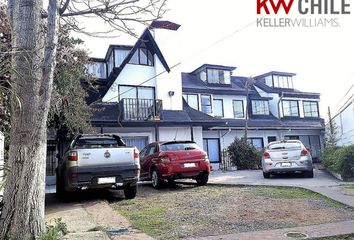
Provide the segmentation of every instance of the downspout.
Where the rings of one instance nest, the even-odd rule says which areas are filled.
[[[280,108],[280,102],[282,101],[283,97],[283,93],[282,91],[281,96],[279,99],[278,104],[278,114],[280,120],[280,113],[281,109]],[[284,136],[283,137],[283,133],[281,130],[280,134],[281,132],[281,137],[280,135],[281,139],[279,140],[283,140]]]

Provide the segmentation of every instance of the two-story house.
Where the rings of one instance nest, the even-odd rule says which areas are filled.
[[[321,139],[324,130],[323,119],[320,118],[319,109],[320,94],[316,93],[302,92],[294,89],[294,78],[295,74],[283,72],[270,72],[251,79],[250,78],[233,76],[234,67],[205,64],[190,73],[182,73],[182,80],[183,98],[190,107],[214,117],[218,121],[223,120],[223,123],[212,126],[203,126],[203,147],[209,154],[209,158],[214,162],[220,162],[221,150],[227,147],[236,137],[240,138],[244,136],[245,127],[248,127],[248,140],[258,148],[262,148],[270,142],[285,139],[299,139],[310,149],[314,158],[318,158],[322,143]]]
[[[248,137],[250,142],[257,147],[261,148],[271,141],[286,139],[301,139],[316,158],[321,147],[321,137],[323,133],[323,121],[319,115],[318,103],[320,99],[320,94],[301,92],[294,89],[293,84],[295,74],[280,72],[271,72],[254,78],[254,83],[245,77],[233,76],[234,67],[205,64],[190,73],[170,74],[170,69],[153,36],[147,28],[134,45],[110,45],[104,58],[100,59],[94,58],[87,69],[98,78],[96,89],[89,92],[88,102],[96,110],[91,119],[92,124],[100,133],[115,133],[121,136],[128,145],[135,145],[141,150],[148,142],[170,140],[193,140],[207,151],[210,159],[214,163],[214,169],[218,167],[222,151],[237,137],[243,137],[245,126],[248,125]]]
[[[91,120],[92,125],[101,133],[115,133],[121,136],[128,145],[133,145],[141,149],[147,144],[154,141],[174,140],[195,140],[199,145],[203,145],[202,132],[202,124],[209,121],[212,126],[221,123],[213,117],[192,108],[182,102],[182,81],[180,77],[174,78],[169,74],[170,69],[166,61],[150,31],[147,28],[133,46],[121,45],[110,45],[104,59],[94,58],[88,67],[88,71],[97,77],[97,90],[91,90],[87,100],[95,110]]]

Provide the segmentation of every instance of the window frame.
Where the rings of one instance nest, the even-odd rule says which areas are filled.
[[[204,113],[209,114],[213,113],[212,95],[208,94],[201,94],[200,99],[201,97],[200,103],[201,101],[201,111]],[[210,105],[203,105],[203,96],[208,96],[210,100]],[[210,112],[204,112],[203,110],[203,106],[210,106]]]
[[[213,99],[213,103],[214,107],[213,109],[213,113],[215,117],[224,117],[224,106],[223,99]],[[214,110],[216,109],[215,106],[214,101],[221,101],[221,109],[222,115],[221,116],[215,115]]]
[[[233,107],[233,115],[235,119],[241,119],[245,118],[245,113],[244,109],[245,111],[244,106],[244,102],[243,100],[233,99],[232,103]],[[241,102],[242,110],[242,117],[236,117],[235,114],[235,102]]]
[[[130,85],[129,85],[122,84],[118,85],[118,100],[120,101],[126,97],[121,98],[120,93],[120,87],[122,87],[135,88],[136,90],[136,95],[134,99],[141,99],[137,97],[140,95],[139,94],[139,88],[148,88],[153,90],[153,99],[151,100],[156,100],[156,96],[155,87],[146,86],[142,86]]]
[[[283,117],[300,117],[300,113],[299,102],[298,100],[290,100],[286,99],[284,100],[283,98],[282,103],[282,107]],[[290,110],[290,115],[285,115],[284,108],[284,102],[290,102],[289,108]],[[297,115],[292,115],[292,113],[291,108],[292,110],[291,102],[296,102],[297,108]]]
[[[320,117],[319,108],[319,103],[318,101],[304,100],[302,101],[303,109],[304,118],[318,118]],[[304,104],[305,102],[312,103],[316,103],[317,112],[317,116],[306,116],[305,113],[305,104]],[[310,103],[310,108],[312,113],[312,108]]]
[[[197,109],[195,109],[199,111],[200,109],[200,105],[199,94],[189,93],[182,93],[182,97],[186,96],[188,98],[186,99],[185,99],[188,105],[194,109],[189,103],[189,95],[192,95],[197,96]]]
[[[132,62],[131,63],[132,58],[130,59],[128,63],[130,64],[137,65],[150,66],[154,66],[155,65],[154,56],[148,48],[143,46],[141,46],[137,48],[133,55],[137,52],[138,58],[138,63]],[[142,63],[141,54],[141,50],[142,52],[144,48],[146,51],[146,62],[144,63]],[[151,65],[149,63],[149,55],[151,58]]]
[[[269,102],[268,100],[251,100],[251,109],[252,115],[270,115]],[[263,113],[259,114],[260,113],[255,113],[254,110],[255,110],[253,106],[253,102],[266,102],[268,113],[264,114]]]

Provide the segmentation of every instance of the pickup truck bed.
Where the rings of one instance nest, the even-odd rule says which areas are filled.
[[[70,192],[92,188],[108,188],[123,189],[127,198],[133,198],[136,194],[138,178],[140,169],[138,150],[134,147],[127,147],[122,140],[118,136],[109,134],[96,134],[94,135],[79,135],[73,140],[70,146],[61,159],[58,165],[57,172],[57,193],[59,197],[63,197]]]

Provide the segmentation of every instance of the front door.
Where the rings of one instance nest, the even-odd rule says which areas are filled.
[[[211,163],[219,163],[220,161],[220,146],[219,139],[210,139],[207,138],[203,139],[203,146],[204,150],[208,153],[208,157]]]

